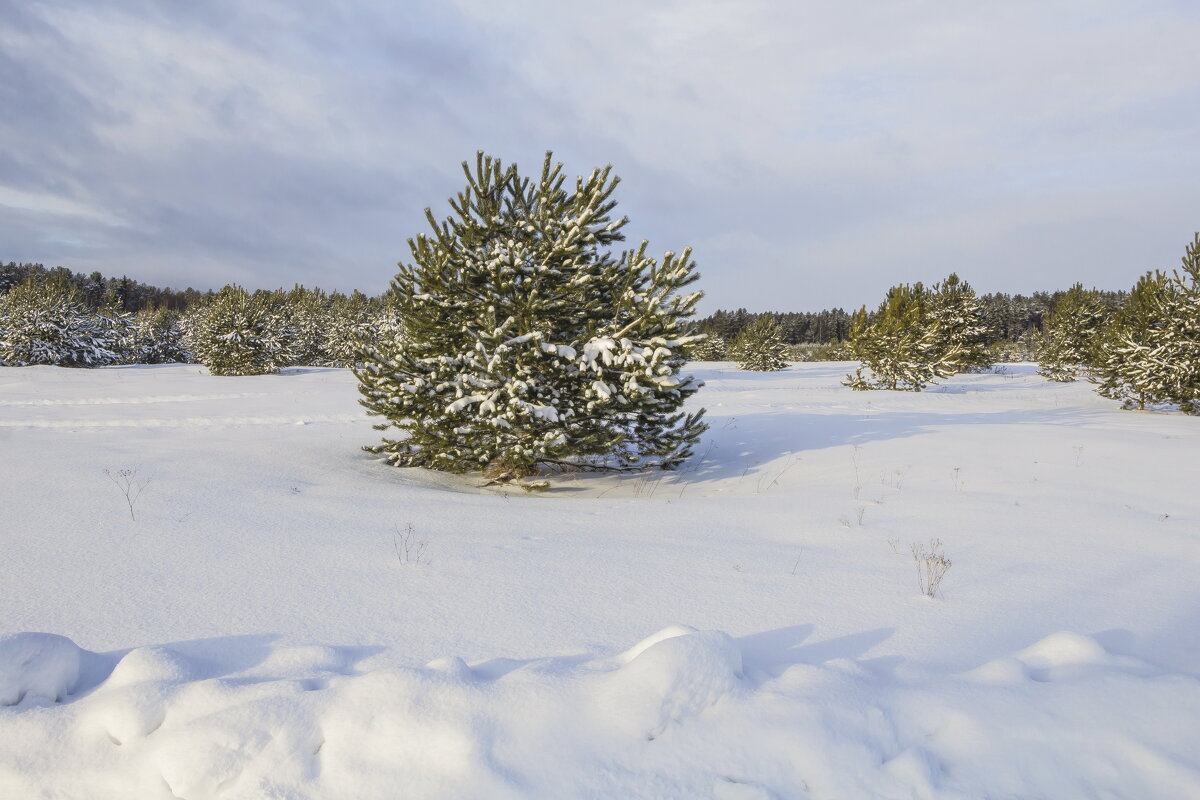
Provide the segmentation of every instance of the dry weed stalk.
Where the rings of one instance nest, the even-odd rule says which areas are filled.
[[[945,574],[952,565],[951,561],[946,557],[943,551],[943,542],[939,539],[931,539],[927,550],[925,545],[914,542],[911,546],[912,553],[916,566],[918,578],[918,585],[922,593],[931,598],[936,597]]]

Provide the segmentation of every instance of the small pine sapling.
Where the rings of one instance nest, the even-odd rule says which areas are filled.
[[[785,357],[787,346],[783,341],[781,328],[770,316],[763,314],[741,331],[732,348],[732,355],[739,364],[740,369],[750,371],[781,371],[789,365]]]
[[[480,152],[474,166],[462,164],[468,186],[450,202],[453,214],[442,222],[425,210],[432,231],[409,240],[413,264],[400,266],[390,293],[403,324],[402,332],[363,343],[354,370],[367,412],[384,420],[375,427],[400,434],[368,449],[391,464],[461,472],[481,471],[495,481],[511,481],[551,469],[673,469],[687,459],[703,430],[702,411],[684,413],[682,405],[701,385],[679,371],[684,362],[683,348],[695,341],[688,322],[701,295],[682,291],[697,279],[688,248],[657,260],[646,255],[647,243],[614,257],[609,247],[623,239],[624,218],[612,218],[617,179],[606,166],[568,186],[561,166],[547,153],[540,176],[532,179]]]

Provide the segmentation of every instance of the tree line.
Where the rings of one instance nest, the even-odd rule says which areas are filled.
[[[106,276],[97,270],[88,274],[73,271],[63,266],[48,268],[39,263],[19,263],[11,261],[0,265],[0,297],[23,283],[29,281],[72,286],[78,300],[86,307],[94,310],[104,307],[116,307],[126,313],[135,313],[147,308],[164,308],[181,311],[215,293],[211,290],[206,292],[190,288],[180,290],[159,287],[137,281],[126,276]]]
[[[1148,272],[1128,293],[1087,289],[1080,285],[1052,293],[979,295],[954,273],[932,287],[903,284],[892,287],[878,308],[849,313],[839,308],[809,313],[718,311],[690,324],[704,339],[691,339],[682,352],[691,360],[734,360],[747,370],[775,370],[799,360],[855,360],[860,364],[845,383],[853,389],[917,389],[958,372],[986,370],[993,363],[1037,360],[1041,374],[1053,381],[1092,380],[1100,393],[1137,408],[1169,401],[1189,411],[1200,408],[1200,292],[1200,239],[1188,246],[1181,270]],[[250,292],[235,285],[212,291],[162,289],[130,279],[12,262],[0,266],[0,365],[51,364],[65,366],[199,361],[216,374],[260,374],[291,365],[352,366],[363,342],[404,332],[394,292],[373,298],[358,292],[347,295],[302,287]]]
[[[781,340],[788,344],[829,344],[848,341],[854,314],[841,308],[826,309],[816,312],[752,312],[740,308],[732,311],[720,309],[697,321],[698,330],[730,342],[736,340],[743,330],[765,316],[778,326]],[[987,293],[977,297],[986,333],[986,344],[993,345],[1002,342],[1017,342],[1040,331],[1045,318],[1067,294],[1067,289],[1051,292],[1041,291],[1030,294]],[[1114,309],[1122,303],[1127,292],[1096,290],[1096,295],[1107,308]]]

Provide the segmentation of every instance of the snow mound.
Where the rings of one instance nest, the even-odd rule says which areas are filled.
[[[1060,631],[1047,636],[1030,646],[1012,655],[988,662],[966,673],[966,677],[977,682],[999,685],[1015,685],[1028,680],[1043,682],[1079,677],[1089,674],[1115,670],[1137,674],[1149,674],[1155,671],[1146,663],[1134,658],[1111,654],[1092,637],[1069,631]]]
[[[158,646],[151,646],[133,649],[119,661],[104,684],[102,688],[113,689],[149,682],[183,682],[193,677],[192,672],[186,660],[179,654],[167,648]]]
[[[0,636],[0,706],[17,705],[27,698],[41,698],[56,702],[72,692],[78,683],[82,651],[68,638],[54,634],[26,632]]]
[[[742,671],[742,654],[728,634],[720,631],[700,631],[682,626],[672,626],[644,640],[617,659],[625,664],[608,676],[598,696],[604,708],[625,725],[652,740],[660,736],[672,722],[679,722],[699,714],[736,690]]]
[[[390,657],[342,647],[282,645],[235,653],[225,643],[143,647],[128,651],[96,688],[31,714],[0,712],[0,797],[173,797],[221,800],[257,797],[455,798],[496,800],[575,797],[640,797],[772,800],[795,797],[1084,797],[1099,785],[1111,797],[1200,797],[1200,765],[1190,745],[1200,711],[1200,686],[1192,676],[1156,671],[1136,659],[1110,654],[1092,637],[1061,631],[960,676],[913,664],[902,679],[888,678],[852,653],[813,664],[810,653],[793,653],[787,669],[743,674],[743,655],[734,640],[722,632],[671,625],[615,656],[494,659],[472,665],[453,655],[420,666],[400,666]],[[8,694],[19,675],[24,695],[63,696],[76,681],[81,651],[64,637],[21,634],[0,640]]]

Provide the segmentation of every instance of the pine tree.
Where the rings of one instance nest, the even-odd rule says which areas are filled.
[[[133,315],[124,311],[122,300],[111,286],[97,307],[94,318],[104,340],[114,355],[113,362],[125,364],[138,363],[137,344],[135,340],[134,322]]]
[[[951,273],[944,281],[934,287],[933,293],[929,300],[928,320],[940,330],[938,349],[945,353],[956,353],[951,365],[955,372],[985,371],[992,365],[987,346],[988,330],[984,322],[982,306],[975,292],[969,284],[960,280],[955,273]]]
[[[132,360],[137,363],[154,364],[185,362],[190,361],[190,354],[185,347],[179,314],[164,307],[151,307],[136,313],[133,322],[133,337]]]
[[[28,279],[0,298],[0,363],[10,366],[49,365],[76,367],[92,367],[112,363],[117,357],[98,317],[81,304],[77,290],[60,275],[49,275],[44,280]]]
[[[371,336],[372,303],[363,293],[356,291],[349,296],[334,294],[331,299],[327,323],[323,334],[322,347],[330,366],[349,367],[355,363],[359,341]]]
[[[1176,270],[1171,277],[1157,271],[1145,274],[1133,289],[1124,305],[1115,312],[1104,328],[1101,343],[1102,356],[1091,378],[1102,395],[1123,401],[1125,408],[1145,408],[1147,404],[1173,403],[1189,414],[1200,414],[1200,234],[1196,234],[1183,259],[1182,271]]]
[[[330,299],[320,288],[310,290],[297,284],[290,292],[280,294],[275,300],[281,311],[281,322],[290,332],[292,355],[294,364],[308,366],[325,366],[331,364],[332,358],[326,348],[327,331],[331,320]]]
[[[1178,404],[1186,414],[1200,414],[1200,233],[1196,233],[1191,243],[1187,246],[1180,270],[1174,272],[1172,278],[1173,290],[1168,296],[1170,303],[1164,303],[1162,314],[1167,323],[1165,341],[1161,352],[1153,355],[1164,367],[1161,394],[1166,401]]]
[[[689,345],[685,349],[688,360],[697,361],[721,361],[726,359],[728,351],[727,342],[721,337],[714,333],[706,333],[703,338]]]
[[[250,294],[238,286],[226,286],[207,303],[197,309],[190,317],[185,336],[185,342],[198,361],[208,367],[213,375],[229,376],[269,374],[293,362],[291,335],[279,305],[265,292]]]
[[[480,152],[473,170],[464,162],[467,186],[451,203],[454,214],[440,223],[426,210],[432,233],[409,240],[413,264],[401,265],[390,290],[403,325],[399,332],[364,344],[356,373],[367,412],[385,419],[377,429],[397,428],[401,436],[367,448],[393,464],[461,472],[482,470],[502,482],[564,465],[603,469],[655,466],[672,469],[686,459],[703,429],[702,412],[685,416],[679,408],[699,388],[694,378],[679,375],[682,347],[695,340],[684,327],[701,294],[678,294],[696,279],[688,250],[656,260],[646,255],[647,243],[614,259],[607,247],[621,240],[625,219],[613,219],[615,179],[609,166],[576,180],[572,191],[565,190],[562,169],[547,153],[540,178],[532,181]]]
[[[1164,310],[1171,305],[1172,286],[1162,271],[1147,272],[1137,283],[1124,303],[1106,321],[1101,330],[1095,367],[1088,374],[1088,379],[1097,384],[1096,391],[1103,396],[1123,401],[1123,407],[1144,409],[1148,403],[1158,402],[1162,395],[1163,376],[1161,366],[1154,355],[1162,347],[1167,324],[1163,316]]]
[[[848,344],[851,354],[862,364],[842,383],[856,390],[889,389],[919,391],[935,379],[948,377],[956,371],[960,356],[956,345],[946,345],[937,324],[929,319],[930,292],[919,283],[912,286],[902,285],[892,287],[874,316],[868,316],[865,306],[853,316]]]
[[[1100,330],[1109,312],[1095,290],[1084,290],[1081,284],[1076,284],[1061,297],[1055,307],[1044,319],[1042,332],[1037,347],[1038,373],[1052,381],[1069,382],[1076,380],[1079,373],[1095,366],[1098,358],[1097,346]]]
[[[789,365],[784,356],[787,346],[783,341],[781,328],[768,314],[763,314],[742,330],[732,348],[732,354],[742,370],[757,371],[781,371]]]

